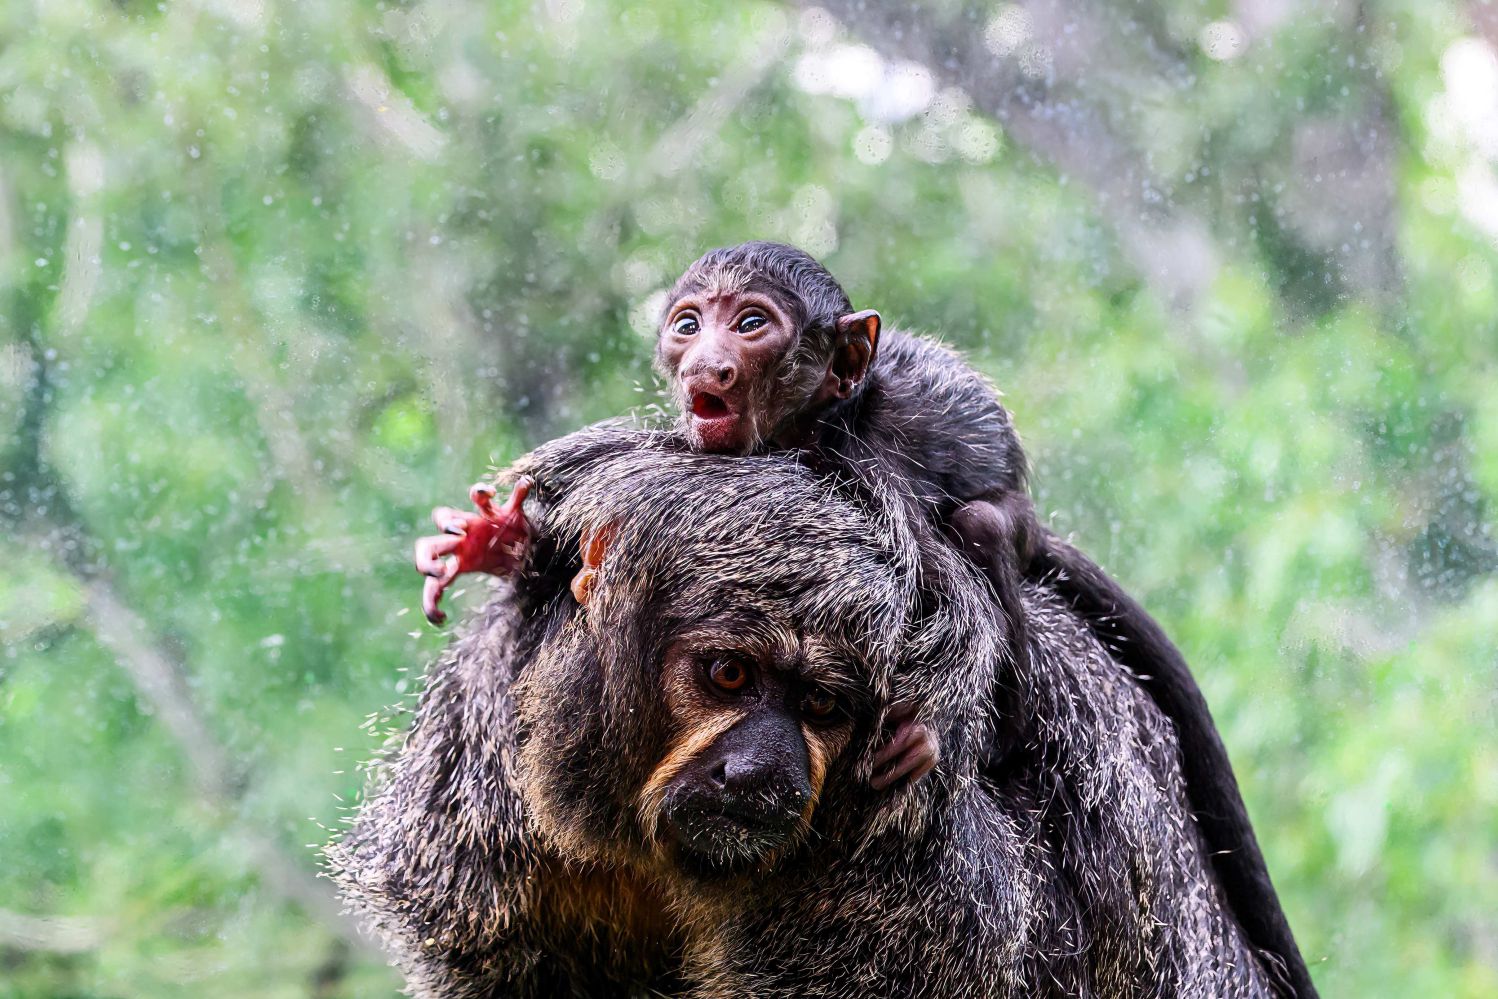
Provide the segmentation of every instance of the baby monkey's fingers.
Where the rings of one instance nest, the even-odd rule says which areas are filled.
[[[508,499],[505,504],[504,509],[508,514],[519,514],[523,503],[534,485],[534,480],[526,475],[517,480]]]
[[[414,560],[417,570],[428,577],[448,577],[452,569],[446,559],[465,541],[462,535],[444,534],[419,538],[414,545]]]
[[[890,742],[875,755],[873,762],[875,772],[869,783],[874,789],[882,791],[903,780],[914,783],[931,771],[939,760],[939,745],[934,736],[924,724],[908,718],[899,724]]]
[[[446,581],[437,577],[429,576],[424,581],[422,604],[424,615],[431,624],[440,625],[446,621],[446,614],[439,609],[438,605],[447,585]]]
[[[470,500],[483,516],[491,520],[503,520],[521,514],[521,506],[534,485],[534,480],[527,476],[519,479],[515,484],[510,495],[502,506],[496,509],[493,502],[496,496],[495,488],[491,484],[482,482],[474,484],[470,489]]]
[[[440,506],[433,509],[431,516],[435,526],[445,534],[461,536],[467,533],[468,526],[472,520],[477,519],[475,514],[470,513],[446,506]]]
[[[495,494],[494,488],[490,483],[480,482],[470,486],[469,496],[472,503],[483,515],[492,519],[495,515],[492,505]]]

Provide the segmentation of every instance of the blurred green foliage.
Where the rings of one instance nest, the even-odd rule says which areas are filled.
[[[1034,458],[1040,507],[1131,586],[1185,648],[1216,711],[1292,922],[1326,995],[1498,995],[1498,562],[1489,513],[1498,494],[1498,23],[1482,3],[1271,4],[977,5],[800,6],[548,0],[544,3],[0,0],[0,514],[10,566],[0,588],[0,997],[391,995],[397,981],[329,909],[314,850],[354,797],[385,726],[370,714],[403,701],[446,636],[421,624],[407,552],[429,508],[545,437],[657,400],[648,365],[651,298],[703,249],[756,236],[794,241],[824,257],[860,306],[951,340],[1002,385]]]

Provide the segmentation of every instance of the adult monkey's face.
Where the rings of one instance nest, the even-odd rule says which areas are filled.
[[[778,460],[721,459],[669,451],[612,449],[616,433],[599,432],[594,470],[549,510],[547,528],[579,559],[571,588],[546,608],[550,624],[512,689],[518,724],[517,774],[530,823],[560,858],[580,864],[640,868],[647,873],[713,879],[785,866],[806,856],[807,833],[852,827],[876,799],[861,777],[882,705],[889,699],[912,595],[896,554],[864,512],[830,495],[810,471]]]
[[[854,718],[864,701],[848,685],[845,655],[828,643],[774,627],[770,621],[738,619],[699,624],[668,645],[660,676],[674,735],[661,761],[647,780],[638,798],[641,823],[648,839],[685,869],[699,874],[726,873],[764,866],[806,834],[831,764],[849,744]]]
[[[564,857],[581,862],[619,864],[709,881],[777,866],[804,842],[823,796],[863,782],[843,782],[853,760],[856,732],[866,742],[876,714],[875,698],[852,650],[836,638],[807,628],[772,602],[741,591],[720,590],[712,607],[699,601],[643,600],[604,581],[573,588],[586,596],[585,607],[528,666],[514,690],[524,735],[519,758],[524,797],[536,827]]]

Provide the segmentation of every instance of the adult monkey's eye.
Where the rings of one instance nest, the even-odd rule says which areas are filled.
[[[823,688],[816,687],[807,691],[802,702],[802,710],[805,715],[816,721],[829,721],[836,717],[839,712],[840,706],[838,699],[833,693]]]
[[[756,313],[751,313],[743,318],[740,322],[738,328],[740,333],[750,333],[768,324],[768,319],[763,315]]]
[[[713,660],[708,668],[708,678],[719,689],[726,692],[736,692],[745,687],[749,679],[749,670],[741,660],[731,657],[718,657]]]
[[[674,333],[681,336],[689,336],[694,335],[700,330],[700,324],[695,316],[689,314],[679,317],[674,323],[672,328]]]

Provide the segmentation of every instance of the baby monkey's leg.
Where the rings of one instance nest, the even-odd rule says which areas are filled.
[[[1037,534],[1033,506],[1028,496],[1021,492],[1001,492],[966,503],[957,509],[950,518],[949,527],[959,546],[986,576],[993,589],[1007,628],[1011,653],[1017,661],[1024,661],[1027,652],[1026,629],[1021,590],[1021,582],[1033,557]]]
[[[966,503],[953,513],[948,526],[958,545],[990,582],[1004,624],[1016,676],[1028,674],[1028,647],[1020,584],[1032,556],[1036,536],[1033,506],[1025,493],[1011,490]],[[890,713],[896,727],[891,739],[874,757],[875,774],[870,783],[880,791],[903,779],[915,782],[931,770],[939,760],[939,741],[926,725],[914,719],[914,707],[902,706]],[[996,732],[997,745],[990,747],[985,757],[986,765],[1009,751],[1008,733]],[[995,684],[996,697],[1004,685]]]
[[[1030,673],[1029,647],[1021,584],[1030,568],[1039,536],[1032,503],[1023,491],[998,491],[984,498],[968,502],[954,512],[948,526],[957,543],[989,581],[1005,628],[1010,652],[1009,672],[996,672],[991,707],[998,721],[983,761],[986,769],[999,764],[1019,742],[1021,720],[1017,715],[1014,692],[1023,688]]]

